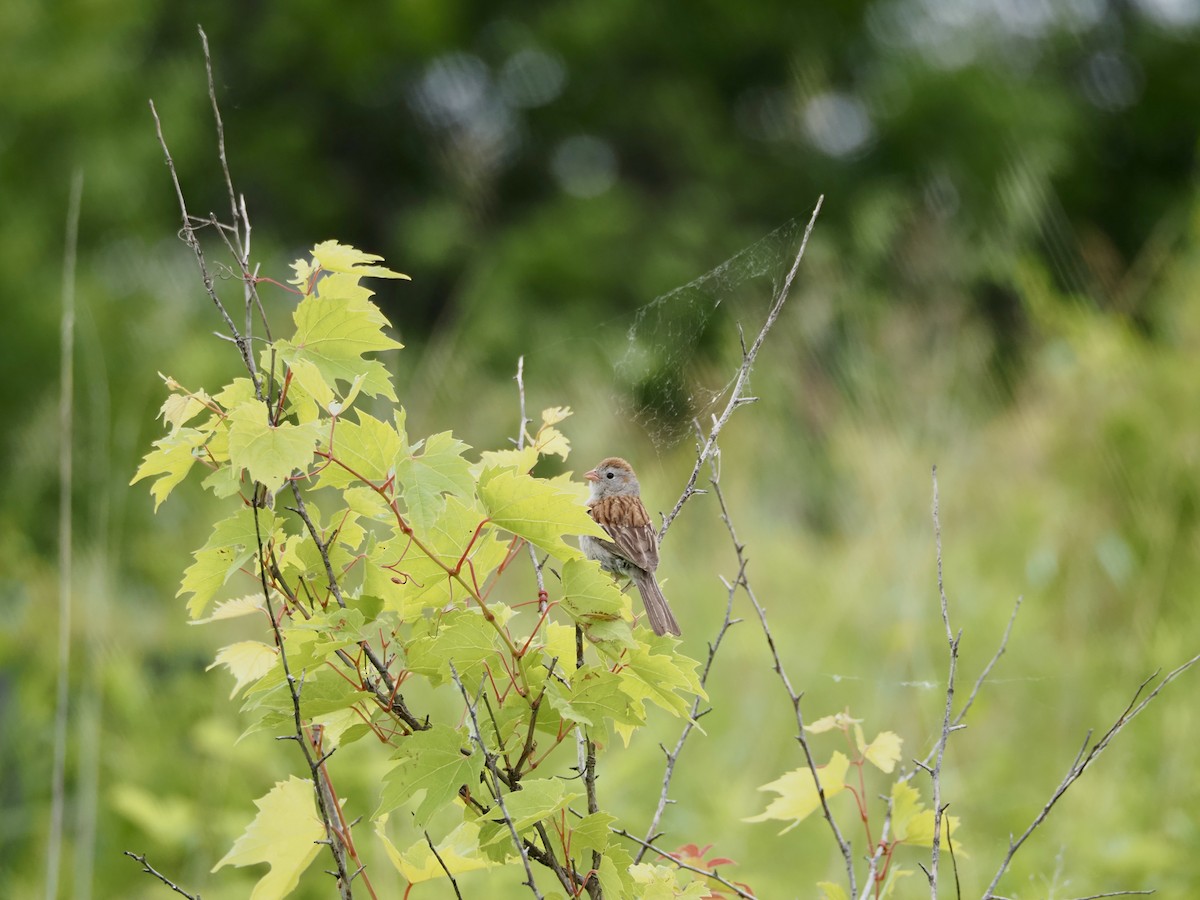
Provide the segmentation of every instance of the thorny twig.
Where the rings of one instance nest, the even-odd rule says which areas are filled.
[[[742,339],[742,361],[725,407],[720,416],[714,416],[709,433],[705,435],[698,422],[694,423],[697,431],[697,456],[695,464],[683,491],[670,513],[663,515],[658,535],[660,542],[688,499],[697,492],[696,483],[705,463],[710,463],[716,479],[717,471],[715,460],[719,453],[718,437],[736,408],[755,402],[757,398],[745,396],[750,374],[759,351],[785,304],[824,199],[822,194],[815,205],[790,269],[756,338],[748,348]],[[673,750],[662,749],[667,759],[658,802],[635,862],[640,862],[654,837],[669,800],[669,790],[676,763],[686,741],[700,716],[700,698],[696,696],[686,723]],[[701,687],[705,685],[721,642],[729,628],[741,619],[732,619],[732,601],[744,572],[741,568],[733,584],[722,579],[727,590],[727,603],[725,616],[713,641],[709,643],[708,657],[701,678]]]
[[[175,892],[191,900],[202,900],[199,894],[190,894],[154,868],[148,863],[145,854],[138,854],[125,850],[122,854],[131,858],[141,864],[143,872],[156,878]]]

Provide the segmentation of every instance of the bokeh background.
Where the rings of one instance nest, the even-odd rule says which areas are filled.
[[[751,386],[761,402],[736,414],[723,441],[722,478],[762,601],[809,718],[844,709],[905,739],[906,756],[923,756],[938,732],[947,655],[936,595],[929,467],[938,464],[947,591],[963,639],[960,678],[969,683],[993,654],[1017,596],[1025,598],[1010,645],[947,756],[946,796],[960,818],[962,893],[976,897],[1071,762],[1088,728],[1106,729],[1144,677],[1199,652],[1200,285],[1200,2],[1191,0],[894,0],[520,4],[398,1],[372,4],[7,0],[0,46],[0,260],[4,281],[0,408],[0,896],[35,897],[45,893],[56,673],[60,293],[67,199],[73,172],[84,173],[78,256],[68,785],[60,897],[164,896],[120,851],[130,848],[206,899],[246,896],[259,871],[209,871],[254,813],[250,801],[298,766],[293,752],[259,735],[235,742],[244,725],[227,676],[204,668],[239,628],[189,628],[175,589],[218,509],[195,485],[184,485],[156,516],[144,485],[126,486],[159,426],[160,370],[193,387],[217,388],[238,371],[185,246],[147,102],[154,98],[193,211],[226,209],[196,23],[211,40],[233,176],[248,202],[263,273],[286,278],[287,263],[330,236],[380,254],[414,281],[383,284],[378,297],[408,348],[390,358],[413,435],[450,429],[477,448],[501,447],[516,428],[515,363],[523,354],[530,409],[570,404],[574,472],[615,451],[636,461],[652,510],[670,508],[691,466],[690,417],[704,414],[737,365],[737,324],[756,332],[785,249],[779,241],[734,255],[827,198],[790,302],[763,352]],[[1169,688],[1074,788],[1017,860],[1001,892],[1025,898],[1156,888],[1162,897],[1191,897],[1200,880],[1198,672]],[[762,897],[808,897],[841,863],[822,823],[789,831],[742,822],[768,801],[756,788],[800,764],[788,705],[753,619],[735,627],[713,670],[713,710],[681,759],[663,844],[711,844]],[[683,651],[701,657],[721,617],[734,556],[709,496],[688,506],[664,545],[663,577],[686,631]],[[658,721],[602,771],[603,800],[635,830],[645,828],[662,772],[657,740],[674,740],[679,723]],[[517,876],[463,878],[468,895],[523,896]],[[379,769],[353,756],[340,777],[366,793]],[[840,811],[858,854],[866,845],[848,803]],[[382,885],[387,864],[363,833]],[[282,321],[288,301],[266,292]],[[902,889],[923,894],[919,872]],[[447,896],[433,884],[412,897]]]

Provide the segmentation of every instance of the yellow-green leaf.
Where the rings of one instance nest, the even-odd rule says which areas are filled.
[[[487,470],[496,470],[493,474],[506,470],[512,470],[522,474],[527,474],[538,461],[538,452],[533,446],[527,446],[521,449],[509,449],[494,451],[483,451],[480,455],[480,461],[472,465],[471,470],[473,475],[478,479]]]
[[[233,515],[217,523],[204,547],[194,553],[194,562],[185,572],[178,595],[193,594],[188,603],[189,615],[194,618],[199,617],[208,602],[234,572],[251,559],[257,550],[257,540],[260,535],[265,546],[273,539],[277,521],[272,512],[263,509],[243,508]],[[256,515],[258,521],[256,533]]]
[[[821,900],[848,900],[845,889],[839,885],[831,882],[823,881],[816,884],[822,891],[822,896]]]
[[[590,517],[574,495],[544,480],[506,470],[495,475],[480,486],[480,496],[491,519],[498,526],[518,535],[561,561],[580,558],[582,553],[562,540],[563,534],[607,537],[606,533]]]
[[[571,832],[570,842],[572,853],[576,858],[586,858],[588,852],[604,852],[608,846],[611,835],[610,826],[617,820],[616,816],[601,811],[585,816],[579,820]]]
[[[274,666],[278,658],[276,647],[255,641],[242,641],[221,648],[213,662],[207,667],[208,671],[219,665],[225,666],[235,678],[235,685],[230,694],[231,699],[245,686],[259,679]]]
[[[690,708],[690,696],[707,697],[696,674],[697,661],[678,653],[654,653],[652,649],[673,646],[677,641],[664,637],[657,639],[651,647],[641,644],[625,653],[619,674],[622,679],[622,690],[637,700],[649,700],[676,716],[686,716]]]
[[[805,726],[805,730],[811,733],[823,733],[836,729],[845,730],[861,721],[850,717],[848,712],[840,712],[835,714],[822,717]]]
[[[366,276],[411,280],[409,276],[371,263],[382,261],[383,257],[361,251],[349,245],[345,245],[333,240],[328,240],[313,246],[312,257],[322,269],[330,272],[351,273],[361,277]],[[303,261],[298,261],[293,267],[296,271],[297,277],[301,277]]]
[[[898,781],[892,787],[892,816],[893,832],[896,840],[917,846],[931,847],[934,830],[934,812],[923,805],[920,800],[918,791],[906,782]],[[960,818],[942,815],[942,841],[950,840],[956,833]],[[956,841],[955,848],[958,853],[959,847]]]
[[[477,612],[456,610],[446,614],[439,621],[423,620],[416,629],[427,631],[408,645],[407,666],[413,672],[427,676],[433,684],[445,683],[451,679],[450,664],[454,665],[464,685],[477,686],[486,664],[498,651],[499,637],[495,629]]]
[[[470,464],[461,455],[467,448],[466,444],[454,438],[450,432],[442,432],[429,437],[419,452],[400,459],[396,466],[396,475],[402,487],[404,500],[410,524],[420,532],[428,528],[438,517],[444,505],[443,494],[449,494],[466,498],[474,495],[475,481],[470,472]]]
[[[757,822],[769,820],[781,820],[792,822],[780,834],[790,830],[821,806],[817,781],[808,767],[801,767],[786,773],[775,781],[760,787],[759,791],[771,791],[780,795],[770,803],[765,811],[756,816],[745,818],[746,822]],[[821,788],[828,800],[845,789],[845,779],[849,766],[849,759],[840,752],[834,752],[828,764],[818,768]]]
[[[376,833],[382,842],[389,859],[408,883],[415,884],[446,878],[448,872],[456,876],[466,872],[492,867],[497,864],[479,853],[479,826],[473,822],[463,822],[436,844],[437,856],[433,853],[426,840],[419,840],[403,851],[399,851],[387,836],[384,829],[387,818],[384,814],[376,823]]]
[[[206,410],[212,411],[212,399],[205,391],[187,392],[173,380],[164,377],[169,386],[174,385],[174,389],[182,393],[172,393],[164,402],[160,410],[160,414],[166,424],[170,426],[173,433],[197,415]]]
[[[345,487],[366,481],[380,487],[393,474],[404,443],[404,438],[395,426],[374,417],[361,410],[356,410],[357,422],[340,418],[333,432],[332,453],[335,459],[322,470],[318,483],[320,487]]]
[[[265,611],[261,592],[233,599],[217,604],[212,614],[202,619],[195,619],[188,622],[191,626],[210,623],[214,621],[239,617]]]
[[[235,407],[229,414],[230,428],[229,443],[230,461],[238,469],[246,469],[254,480],[262,483],[272,492],[277,491],[295,470],[306,470],[312,461],[315,446],[321,432],[316,422],[298,426],[287,422],[272,427],[267,420],[266,408],[255,400]]]
[[[422,827],[435,812],[454,800],[462,785],[477,789],[484,756],[473,747],[464,729],[455,729],[443,724],[435,724],[430,729],[416,732],[398,740],[397,765],[385,775],[381,799],[377,815],[422,797],[414,813],[418,826]]]
[[[312,782],[292,776],[287,782],[278,782],[268,794],[254,803],[260,811],[228,853],[212,868],[214,872],[226,865],[243,866],[266,862],[271,869],[254,887],[250,900],[276,900],[290,894],[298,884],[300,876],[323,849],[320,843],[326,836],[324,827],[316,812]]]
[[[322,294],[306,296],[298,305],[293,316],[297,328],[291,339],[276,341],[276,349],[281,359],[294,369],[301,362],[312,363],[328,386],[333,387],[338,380],[351,385],[361,377],[361,389],[370,396],[382,394],[394,400],[395,394],[386,371],[377,360],[364,360],[365,353],[402,348],[401,344],[382,332],[386,319],[366,297],[350,299],[346,297],[347,290],[337,291],[337,275],[320,282]],[[363,289],[362,294],[369,296],[370,292]]]
[[[869,745],[863,745],[861,729],[857,735],[859,749],[865,759],[884,772],[890,774],[901,757],[902,740],[896,733],[889,731],[880,732]]]

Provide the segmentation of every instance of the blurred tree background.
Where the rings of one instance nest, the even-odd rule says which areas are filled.
[[[299,762],[292,749],[256,736],[234,743],[244,724],[209,661],[239,630],[189,629],[174,590],[215,509],[193,483],[155,516],[146,490],[126,484],[159,428],[160,370],[193,387],[221,385],[237,368],[186,250],[146,100],[154,99],[193,211],[226,209],[196,23],[210,36],[234,182],[246,196],[263,273],[284,279],[290,260],[330,236],[380,255],[414,281],[380,288],[380,300],[408,349],[390,359],[415,434],[450,428],[478,448],[501,446],[516,428],[515,360],[524,353],[531,406],[572,405],[573,470],[613,451],[635,460],[654,510],[671,505],[690,467],[686,425],[737,368],[735,323],[756,331],[769,297],[734,265],[715,291],[672,292],[827,197],[791,303],[760,360],[753,387],[763,402],[737,414],[724,443],[724,480],[763,600],[811,718],[844,708],[906,738],[905,755],[921,757],[937,734],[946,661],[933,572],[929,464],[939,464],[948,587],[969,680],[991,656],[1017,595],[1026,599],[1008,652],[950,751],[946,791],[971,858],[960,862],[964,891],[976,894],[1065,771],[1088,727],[1107,728],[1141,679],[1200,650],[1198,480],[1200,4],[1197,0],[896,0],[515,4],[397,0],[380,4],[8,1],[0,57],[0,256],[8,288],[0,354],[6,445],[0,456],[0,767],[0,895],[40,896],[45,881],[56,673],[59,303],[67,196],[73,171],[85,173],[77,281],[72,701],[61,897],[163,896],[120,851],[131,848],[204,897],[245,897],[256,872],[207,872],[254,813],[251,802]],[[1057,898],[1125,887],[1184,897],[1200,880],[1199,720],[1191,686],[1177,685],[1109,751],[1017,859],[1008,894]],[[841,865],[822,826],[811,822],[786,835],[740,821],[763,807],[755,788],[800,764],[784,695],[769,670],[757,624],[742,624],[716,664],[713,712],[681,763],[664,844],[710,843],[761,896],[808,896]],[[684,651],[700,657],[720,618],[734,559],[710,501],[697,500],[669,536],[661,572],[685,628]],[[651,811],[672,721],[614,756],[600,786],[636,832]]]

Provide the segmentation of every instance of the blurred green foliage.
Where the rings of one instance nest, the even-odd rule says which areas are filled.
[[[146,101],[153,97],[194,211],[226,209],[195,22],[206,27],[213,49],[232,172],[249,205],[263,271],[279,277],[300,250],[330,236],[380,254],[415,280],[380,297],[406,345],[397,363],[410,423],[492,447],[515,429],[514,361],[525,353],[531,408],[567,402],[582,413],[572,435],[584,463],[618,449],[636,460],[656,510],[669,507],[688,469],[689,448],[629,419],[631,386],[614,367],[631,349],[669,361],[638,396],[686,423],[689,398],[722,385],[737,363],[736,321],[755,330],[763,301],[736,294],[683,354],[667,330],[626,333],[649,303],[827,197],[792,303],[764,351],[753,387],[763,402],[737,414],[724,447],[724,477],[756,583],[811,717],[846,708],[904,736],[916,757],[936,734],[945,662],[932,568],[929,463],[939,463],[948,584],[969,678],[990,658],[1017,594],[1026,597],[1009,650],[949,753],[947,791],[972,858],[961,865],[965,892],[982,890],[1012,831],[1021,831],[1061,777],[1088,728],[1106,728],[1143,676],[1193,655],[1200,644],[1197,499],[1200,222],[1196,177],[1200,7],[1194,0],[999,4],[898,0],[840,3],[491,4],[397,2],[359,6],[9,0],[0,50],[0,258],[8,291],[0,357],[7,445],[0,457],[0,734],[0,894],[36,897],[44,880],[55,676],[58,304],[67,187],[75,168],[85,173],[78,282],[73,700],[63,897],[163,895],[120,851],[132,848],[205,897],[244,896],[255,873],[206,874],[254,812],[250,802],[297,765],[287,747],[245,739],[221,674],[203,672],[216,648],[238,634],[189,630],[174,595],[189,549],[202,543],[215,508],[191,488],[153,517],[146,492],[125,487],[157,427],[160,369],[193,386],[221,384],[238,367],[176,232],[177,212]],[[1113,747],[1020,855],[1009,882],[1046,897],[1145,887],[1182,897],[1199,881],[1196,772],[1200,723],[1182,683]],[[785,699],[764,663],[762,639],[749,621],[737,627],[715,668],[714,711],[681,762],[666,844],[711,843],[762,896],[792,895],[838,867],[817,822],[783,836],[739,820],[758,811],[757,787],[798,764]],[[709,502],[700,498],[670,534],[661,570],[695,656],[719,619],[732,555]],[[662,769],[649,733],[600,782],[633,825],[646,819]],[[348,761],[342,778],[377,777]]]

